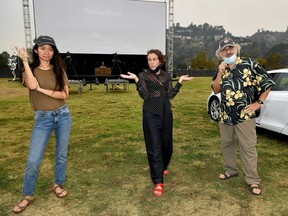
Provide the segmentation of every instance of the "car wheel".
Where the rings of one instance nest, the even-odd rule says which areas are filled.
[[[210,101],[209,102],[209,112],[210,116],[213,121],[218,121],[218,119],[220,111],[220,102],[218,98],[216,97],[211,97]]]

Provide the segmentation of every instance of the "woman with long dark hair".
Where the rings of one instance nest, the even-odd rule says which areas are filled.
[[[65,70],[65,64],[56,46],[54,39],[49,36],[39,36],[33,48],[33,62],[29,66],[27,50],[23,48],[18,49],[18,55],[23,62],[24,70],[24,80],[26,85],[29,89],[29,95],[31,107],[34,111],[34,125],[30,142],[29,154],[25,172],[23,188],[22,192],[24,196],[20,203],[15,206],[13,212],[17,214],[23,212],[33,201],[34,191],[39,169],[47,143],[54,130],[56,140],[55,155],[55,174],[53,191],[58,198],[62,198],[66,196],[67,192],[63,187],[66,175],[66,165],[68,152],[68,148],[71,126],[71,117],[69,109],[65,101],[69,97],[68,79]]]

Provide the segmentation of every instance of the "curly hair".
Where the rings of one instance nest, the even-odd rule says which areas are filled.
[[[156,54],[160,62],[160,66],[162,67],[164,65],[165,61],[164,56],[160,50],[156,49],[151,49],[147,51],[147,56],[150,54]]]

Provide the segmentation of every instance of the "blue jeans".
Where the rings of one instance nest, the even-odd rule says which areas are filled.
[[[55,176],[54,183],[56,184],[63,185],[65,181],[66,171],[66,165],[68,153],[68,146],[72,120],[68,106],[66,104],[60,108],[56,110],[50,111],[35,111],[34,120],[34,125],[31,138],[30,145],[29,154],[25,172],[24,176],[23,195],[26,196],[33,195],[40,165],[43,158],[44,153],[47,143],[54,129],[56,139],[56,143],[55,152],[56,156],[55,171]]]

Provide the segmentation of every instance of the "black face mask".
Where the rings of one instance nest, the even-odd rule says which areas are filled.
[[[155,74],[156,73],[161,69],[160,65],[158,65],[157,68],[156,68],[153,70],[150,68],[151,73]]]

